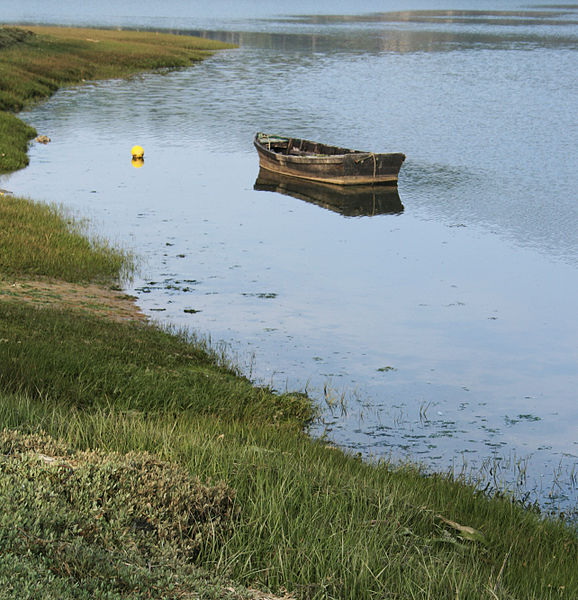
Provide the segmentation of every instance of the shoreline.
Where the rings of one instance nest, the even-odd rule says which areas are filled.
[[[106,248],[82,247],[82,256],[74,262],[79,241],[53,237],[39,227],[46,225],[46,212],[38,217],[29,215],[32,240],[46,240],[31,253],[29,264],[13,266],[26,242],[14,237],[12,251],[3,250],[0,314],[1,418],[3,427],[28,431],[43,428],[75,449],[86,448],[108,452],[151,452],[190,471],[204,480],[222,480],[235,491],[239,510],[230,537],[205,545],[196,560],[207,569],[230,572],[244,584],[277,590],[289,589],[302,598],[359,598],[392,593],[400,598],[511,597],[538,598],[570,597],[578,591],[578,579],[574,571],[578,542],[575,527],[538,515],[507,497],[488,498],[465,483],[439,474],[425,476],[415,467],[392,467],[385,463],[368,465],[305,434],[307,421],[312,418],[310,401],[297,394],[278,395],[264,388],[255,388],[216,352],[182,334],[166,331],[138,318],[111,322],[105,306],[111,301],[129,312],[130,299],[114,288],[122,262],[115,262],[104,277],[102,263],[96,263],[92,274],[79,271],[95,251],[114,257]],[[53,252],[61,256],[55,272],[42,260]],[[68,284],[58,283],[59,275],[72,262]],[[11,225],[14,216],[0,212],[0,223]],[[27,201],[15,199],[21,210],[28,211]],[[13,200],[0,198],[0,211]],[[89,574],[81,571],[77,577],[84,582]],[[59,252],[64,244],[75,252]]]
[[[80,85],[87,81],[127,77],[156,70],[185,68],[210,56],[219,50],[231,48],[230,44],[196,37],[126,30],[45,26],[29,26],[25,27],[0,24],[0,174],[12,172],[25,167],[29,159],[27,153],[29,141],[37,136],[37,131],[17,118],[16,114],[25,107],[48,98],[62,87]]]

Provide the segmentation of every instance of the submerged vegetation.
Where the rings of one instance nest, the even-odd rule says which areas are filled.
[[[416,467],[369,464],[305,433],[307,425],[316,410],[306,395],[256,387],[238,373],[224,355],[189,333],[164,329],[128,312],[105,315],[87,293],[89,283],[118,290],[120,278],[135,268],[132,256],[101,241],[84,239],[81,225],[58,208],[0,195],[0,432],[0,598],[265,598],[248,587],[269,588],[288,599],[424,599],[536,600],[578,598],[578,533],[575,525],[544,517],[507,497],[488,497],[467,484],[442,475],[426,476]],[[77,302],[64,302],[65,289]],[[29,44],[33,35],[10,46]]]
[[[14,114],[31,104],[51,96],[58,88],[89,80],[124,77],[150,70],[185,67],[210,55],[216,50],[227,46],[219,42],[199,38],[146,32],[50,27],[0,27],[0,173],[16,170],[28,164],[27,149],[29,140],[36,136],[36,131],[19,120]]]

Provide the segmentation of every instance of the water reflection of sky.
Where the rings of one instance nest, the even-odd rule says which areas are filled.
[[[450,23],[430,23],[434,15],[416,16],[408,23],[383,20],[325,24],[239,20],[227,22],[230,29],[244,22],[243,48],[225,52],[191,70],[69,89],[27,114],[30,121],[54,140],[48,147],[32,147],[30,168],[0,181],[3,187],[41,199],[60,201],[92,219],[103,234],[130,246],[145,257],[144,276],[134,283],[143,307],[160,320],[197,328],[217,340],[225,340],[247,365],[247,372],[276,386],[305,387],[336,404],[346,392],[349,413],[325,416],[330,435],[348,447],[370,453],[418,456],[439,468],[494,459],[514,470],[518,456],[528,457],[534,485],[546,497],[554,485],[552,473],[562,459],[570,473],[576,459],[578,328],[575,316],[577,249],[575,192],[578,173],[575,154],[577,84],[574,77],[576,28],[569,22],[559,28],[548,14],[532,28],[525,16],[474,15],[470,27],[462,16]],[[256,130],[275,131],[370,150],[401,150],[408,155],[398,186],[403,213],[348,218],[293,196],[254,190],[259,168],[251,142]],[[136,171],[130,164],[129,149],[136,141],[145,148],[145,165]],[[200,22],[175,15],[172,21],[193,27]],[[563,493],[576,500],[567,478]]]

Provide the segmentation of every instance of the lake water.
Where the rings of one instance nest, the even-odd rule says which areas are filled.
[[[90,219],[96,231],[143,256],[142,273],[131,286],[145,312],[161,322],[191,328],[228,347],[250,377],[280,389],[306,389],[326,408],[323,423],[314,429],[357,454],[418,460],[428,468],[481,473],[484,486],[509,486],[546,507],[575,512],[578,500],[578,281],[577,188],[578,91],[577,68],[578,6],[542,3],[535,7],[513,2],[409,2],[400,13],[395,2],[186,2],[92,3],[2,0],[1,21],[126,26],[195,32],[240,44],[188,70],[99,83],[63,91],[23,116],[53,143],[31,147],[29,168],[0,179],[0,186],[36,199],[62,203]],[[367,199],[340,209],[338,199],[322,206],[285,193],[257,189],[258,163],[251,139],[256,131],[274,132],[374,151],[400,151],[408,155],[399,179],[398,197]],[[131,166],[130,149],[136,142],[146,149],[143,168]]]

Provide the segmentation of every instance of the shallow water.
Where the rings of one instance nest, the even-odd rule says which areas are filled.
[[[132,248],[144,258],[143,276],[133,283],[141,305],[155,319],[195,329],[228,346],[252,377],[280,388],[308,389],[327,408],[324,423],[316,431],[361,454],[418,459],[430,468],[481,471],[489,485],[510,485],[546,506],[576,507],[578,330],[575,307],[578,288],[576,117],[578,89],[575,76],[578,8],[521,8],[515,3],[454,2],[455,11],[422,12],[433,3],[411,4],[416,10],[394,13],[395,3],[361,2],[354,16],[349,3],[298,3],[280,10],[274,2],[217,3],[202,12],[200,3],[146,2],[118,8],[117,3],[76,10],[66,1],[57,7],[7,2],[4,20],[168,27],[235,41],[242,45],[189,70],[94,84],[62,92],[24,116],[53,143],[31,148],[31,165],[24,171],[0,178],[0,186],[38,199],[61,202],[91,219],[99,233]],[[375,151],[403,151],[408,157],[400,175],[398,200],[360,202],[339,212],[338,202],[328,207],[283,193],[254,189],[259,170],[251,138],[258,129]],[[132,168],[129,149],[137,142],[146,149],[143,168]]]

